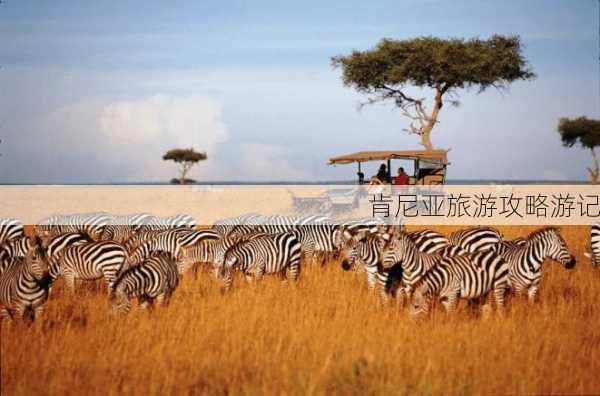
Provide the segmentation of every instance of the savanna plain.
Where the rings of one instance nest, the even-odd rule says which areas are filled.
[[[589,243],[589,227],[569,226],[561,230],[578,263],[574,270],[566,270],[557,263],[546,261],[539,302],[530,306],[523,297],[510,299],[505,314],[482,318],[462,303],[456,313],[447,316],[439,306],[429,319],[415,323],[395,302],[382,306],[377,295],[368,292],[363,273],[342,272],[338,262],[303,268],[298,284],[268,278],[258,284],[248,284],[238,277],[232,290],[225,295],[208,269],[185,275],[168,308],[160,307],[150,312],[134,310],[126,317],[111,316],[104,284],[81,284],[73,295],[60,283],[55,287],[41,319],[32,324],[3,322],[1,332],[1,394],[342,394],[600,394],[600,270],[594,270],[583,254]],[[499,227],[507,239],[525,235],[537,227]],[[431,227],[447,234],[458,227]]]

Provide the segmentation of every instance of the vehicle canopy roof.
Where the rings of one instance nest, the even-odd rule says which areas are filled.
[[[444,166],[448,164],[447,157],[448,150],[440,149],[436,150],[422,150],[370,151],[362,151],[330,158],[329,163],[330,165],[339,164],[348,164],[356,162],[361,163],[371,161],[378,161],[394,159],[417,160],[425,160],[429,162],[434,162]]]

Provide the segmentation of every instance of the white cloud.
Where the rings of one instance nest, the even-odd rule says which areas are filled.
[[[173,169],[160,162],[160,158],[168,149],[178,147],[192,147],[199,151],[207,151],[209,159],[216,153],[219,144],[227,141],[229,135],[227,127],[221,118],[221,106],[213,99],[203,96],[193,96],[181,97],[161,95],[155,95],[139,100],[110,103],[103,108],[99,116],[99,130],[106,138],[112,152],[122,156],[135,163],[138,176],[146,179],[166,176],[166,172],[172,173]]]
[[[288,159],[292,152],[289,148],[276,145],[253,143],[243,145],[242,152],[242,157],[240,173],[248,180],[257,181],[268,181],[279,180],[292,181],[311,180],[310,176],[304,171],[293,166]]]

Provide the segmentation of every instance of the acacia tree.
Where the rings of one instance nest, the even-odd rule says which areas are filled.
[[[590,149],[593,161],[592,166],[587,168],[590,176],[590,180],[592,184],[597,184],[600,176],[600,168],[598,159],[595,152],[595,148],[600,145],[600,120],[589,119],[585,116],[572,119],[566,118],[560,118],[557,129],[561,137],[564,147],[573,147],[576,143],[587,149]]]
[[[521,43],[518,36],[505,36],[495,35],[486,40],[476,38],[468,40],[459,38],[443,39],[432,37],[422,37],[405,40],[383,39],[374,49],[363,51],[353,51],[350,55],[332,57],[333,68],[341,68],[344,85],[355,88],[358,92],[368,95],[368,100],[360,105],[370,104],[391,99],[411,121],[406,131],[419,136],[423,146],[428,150],[433,149],[430,135],[438,120],[439,113],[445,101],[458,106],[456,90],[466,88],[477,87],[480,93],[490,87],[503,89],[516,80],[528,80],[536,77],[522,55]],[[426,98],[413,96],[407,90],[409,86],[433,90],[433,107],[428,111],[425,102]]]
[[[186,178],[188,171],[197,163],[207,159],[207,154],[203,152],[196,152],[192,147],[187,149],[173,149],[164,154],[162,158],[166,161],[171,160],[178,164],[179,166],[180,175],[178,179],[172,179],[173,183],[185,184],[192,181]]]

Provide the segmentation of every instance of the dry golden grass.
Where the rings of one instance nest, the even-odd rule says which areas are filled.
[[[126,318],[118,319],[110,316],[103,286],[83,286],[74,296],[58,286],[42,319],[32,325],[3,323],[1,339],[1,382],[3,394],[114,394],[118,393],[299,394],[463,394],[600,393],[600,271],[593,271],[583,254],[588,238],[589,227],[569,227],[563,231],[571,250],[577,254],[578,264],[574,271],[567,271],[555,263],[547,263],[539,303],[531,308],[523,301],[512,301],[504,318],[494,316],[484,320],[467,313],[463,304],[456,314],[448,317],[438,310],[430,320],[414,324],[398,306],[380,306],[377,297],[367,292],[362,274],[342,273],[337,265],[305,269],[298,285],[284,284],[271,278],[258,285],[247,285],[238,278],[230,295],[221,296],[218,285],[208,273],[186,276],[168,308],[147,312],[134,311]],[[526,227],[502,227],[506,237],[521,235],[533,229]]]

